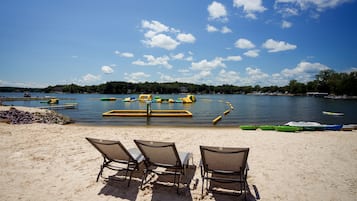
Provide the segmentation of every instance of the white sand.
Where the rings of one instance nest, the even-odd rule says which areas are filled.
[[[188,128],[166,127],[103,127],[72,125],[63,126],[59,125],[34,124],[28,125],[9,125],[1,122],[0,127],[0,176],[0,200],[105,200],[199,200],[201,195],[201,188],[200,169],[196,169],[190,191],[180,195],[176,195],[175,188],[154,184],[143,190],[139,190],[139,179],[134,179],[130,187],[126,187],[126,182],[107,183],[101,178],[99,182],[95,181],[102,159],[98,151],[86,141],[85,137],[119,140],[128,148],[136,147],[133,140],[138,139],[175,142],[179,151],[188,151],[194,153],[194,162],[197,166],[200,160],[199,145],[250,147],[248,160],[250,168],[248,181],[250,185],[257,185],[262,200],[314,200],[331,200],[352,201],[357,199],[357,131],[347,132],[317,132],[281,133],[273,131],[243,131],[237,128]],[[203,200],[238,200],[231,196],[219,197],[223,195],[208,194]]]

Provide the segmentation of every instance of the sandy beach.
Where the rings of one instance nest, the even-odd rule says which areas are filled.
[[[248,184],[257,186],[262,200],[339,200],[343,201],[356,200],[357,194],[357,130],[348,132],[338,131],[284,133],[273,131],[244,131],[237,128],[191,128],[169,127],[115,127],[72,125],[38,124],[12,125],[0,122],[0,151],[1,161],[0,200],[133,200],[201,200],[201,184],[199,165],[200,158],[199,145],[242,147],[249,147],[250,151],[248,159],[250,170],[248,174]],[[143,190],[139,190],[140,178],[134,178],[129,188],[126,182],[107,182],[102,179],[95,181],[102,159],[101,155],[86,141],[84,137],[119,140],[128,148],[136,147],[133,140],[137,139],[175,142],[178,150],[192,152],[196,166],[189,191],[177,195],[174,188],[156,184],[151,184]],[[238,200],[231,196],[210,194],[202,200]]]

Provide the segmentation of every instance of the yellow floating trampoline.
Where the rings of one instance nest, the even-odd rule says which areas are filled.
[[[192,113],[190,111],[186,110],[150,110],[152,111],[148,113],[147,110],[110,110],[110,111],[103,113],[102,116],[107,117],[192,117]]]

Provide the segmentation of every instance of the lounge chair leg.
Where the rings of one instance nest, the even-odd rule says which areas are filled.
[[[141,181],[140,189],[143,190],[143,185],[145,182],[146,176],[147,178],[147,172],[149,171],[145,170],[144,169],[144,174],[142,178],[142,183]]]
[[[202,199],[204,197],[203,193],[204,189],[204,178],[202,176],[202,182],[201,195]]]
[[[105,166],[101,165],[100,170],[97,176],[96,182],[98,182],[99,178],[102,174],[104,167]]]

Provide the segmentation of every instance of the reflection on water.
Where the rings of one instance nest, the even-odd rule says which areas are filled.
[[[33,93],[31,97],[53,96],[59,98],[73,98],[76,100],[60,100],[60,104],[78,102],[78,109],[66,110],[59,110],[59,112],[71,117],[78,123],[101,125],[155,125],[200,126],[213,126],[212,120],[221,114],[223,118],[216,126],[235,126],[245,124],[272,124],[274,125],[283,124],[290,121],[314,121],[326,124],[346,124],[357,123],[357,100],[336,100],[308,97],[268,96],[232,95],[196,95],[197,102],[192,104],[187,104],[177,103],[173,104],[165,103],[152,103],[152,109],[188,110],[193,113],[193,118],[184,118],[156,117],[152,118],[124,117],[102,117],[102,113],[111,110],[133,110],[142,109],[146,110],[146,103],[142,102],[123,102],[122,99],[130,95],[112,94],[113,95],[95,94],[51,94]],[[40,101],[14,101],[12,102],[5,102],[2,104],[34,107],[44,106]],[[323,111],[343,112],[344,116],[337,117],[322,114]],[[0,93],[0,96],[13,97],[22,97],[23,93]],[[160,95],[161,97],[177,99],[186,95],[174,94],[172,95]],[[100,101],[104,97],[114,97],[118,99],[117,101]],[[231,109],[231,105],[235,108],[226,115],[223,114],[224,111]],[[138,97],[138,95],[131,95],[129,96]]]

